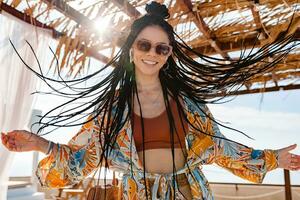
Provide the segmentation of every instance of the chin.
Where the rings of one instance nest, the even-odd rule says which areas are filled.
[[[138,73],[149,76],[157,75],[159,74],[159,70],[162,68],[157,66],[150,68],[152,67],[145,66],[141,66],[143,67],[139,67],[135,70],[138,70]]]
[[[152,70],[143,70],[142,72],[140,69],[138,73],[144,76],[158,76],[159,72],[159,70],[154,70],[156,71]]]

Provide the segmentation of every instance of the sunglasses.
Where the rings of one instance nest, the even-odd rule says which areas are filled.
[[[158,55],[160,55],[167,56],[172,49],[172,47],[170,45],[166,44],[156,44],[158,45],[154,45],[155,51]],[[152,48],[152,46],[153,46],[151,42],[146,40],[138,40],[135,44],[136,48],[141,51],[145,52],[149,52]]]

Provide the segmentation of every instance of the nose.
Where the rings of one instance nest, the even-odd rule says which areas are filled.
[[[149,55],[153,56],[157,56],[156,49],[156,47],[154,46],[150,47],[152,48],[146,53]]]

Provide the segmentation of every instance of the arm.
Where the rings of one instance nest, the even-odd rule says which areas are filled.
[[[233,142],[226,140],[220,138],[226,138],[220,131],[217,125],[217,123],[212,120],[212,116],[207,106],[205,105],[199,105],[200,107],[199,118],[202,130],[206,133],[217,137],[208,136],[204,136],[196,141],[195,142],[194,148],[205,162],[206,164],[215,163],[220,166],[228,170],[234,174],[240,177],[248,180],[254,182],[261,183],[266,173],[278,167],[278,150],[257,150],[238,143]]]
[[[37,169],[36,174],[42,186],[51,187],[61,187],[73,184],[79,181],[88,175],[97,168],[100,160],[100,153],[99,132],[99,128],[94,119],[93,120],[83,125],[79,132],[69,141],[68,145],[56,144],[53,149],[49,156],[40,161]],[[91,116],[87,119],[90,120]]]
[[[18,152],[37,151],[46,154],[49,142],[48,140],[25,130],[14,130],[6,134],[2,132],[1,131],[1,136],[2,144],[10,151]]]

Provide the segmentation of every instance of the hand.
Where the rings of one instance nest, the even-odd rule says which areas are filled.
[[[283,168],[289,170],[299,170],[300,168],[300,155],[298,155],[290,153],[288,152],[296,148],[297,144],[295,144],[278,150],[278,166],[279,168]]]
[[[5,133],[1,132],[1,137],[2,143],[9,151],[22,152],[37,150],[38,150],[38,144],[37,146],[40,137],[30,132],[23,130],[16,130],[3,134]]]

